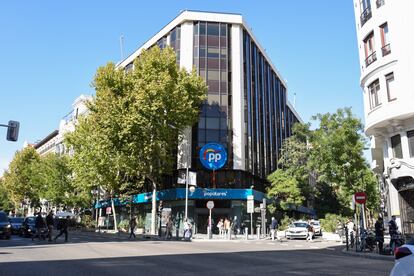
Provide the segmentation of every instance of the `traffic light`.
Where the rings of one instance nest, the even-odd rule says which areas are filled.
[[[8,125],[7,136],[7,140],[10,141],[14,141],[14,142],[18,140],[19,128],[19,122],[15,121],[9,121]]]

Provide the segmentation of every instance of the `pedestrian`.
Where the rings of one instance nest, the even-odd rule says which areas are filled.
[[[130,232],[129,239],[133,238],[132,237],[132,235],[135,240],[136,236],[135,234],[136,222],[136,217],[134,216],[132,216],[129,223],[130,228]]]
[[[35,224],[36,232],[34,236],[32,236],[32,240],[37,237],[40,240],[42,237],[42,233],[44,230],[45,226],[45,222],[40,212],[39,211],[35,219]]]
[[[355,246],[354,245],[355,230],[354,228],[355,226],[353,221],[351,220],[353,219],[349,219],[346,225],[347,230],[348,234],[348,240],[351,247]]]
[[[191,240],[191,230],[192,226],[190,222],[189,223],[188,219],[185,219],[184,224],[184,240],[189,241]]]
[[[383,253],[384,234],[384,225],[382,217],[379,217],[375,224],[375,229],[376,241],[378,244],[378,248],[379,254]]]
[[[237,236],[239,228],[237,216],[234,216],[234,218],[232,222],[231,223],[231,233],[235,235],[237,239]]]
[[[54,239],[55,242],[62,234],[65,234],[65,242],[69,241],[68,240],[68,225],[70,217],[70,216],[65,217],[67,218],[63,218],[59,220],[58,227],[57,227],[60,232]]]
[[[225,237],[226,239],[230,239],[230,234],[231,224],[229,219],[227,217],[224,222],[224,229]]]
[[[272,241],[274,241],[275,237],[275,233],[276,235],[276,239],[278,239],[277,236],[278,221],[273,216],[271,219],[271,227],[270,225],[271,235]]]
[[[396,238],[398,234],[398,226],[396,222],[396,217],[397,216],[393,215],[388,223],[390,238],[390,247],[393,251],[394,250]]]
[[[166,223],[166,239],[170,240],[172,237],[172,231],[173,223],[170,216],[169,218],[168,216],[168,219]]]
[[[314,231],[313,227],[310,223],[310,222],[309,220],[307,227],[308,232],[308,236],[307,236],[306,240],[312,242],[313,237],[314,233]]]
[[[221,218],[218,223],[217,225],[218,231],[219,229],[219,234],[220,238],[223,238],[224,234],[224,226],[223,219]]]
[[[48,230],[48,240],[49,242],[52,241],[52,235],[54,223],[54,216],[53,211],[50,211],[48,215],[46,217],[46,223]]]

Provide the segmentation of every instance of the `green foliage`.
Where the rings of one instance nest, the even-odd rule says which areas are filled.
[[[4,181],[1,177],[0,180],[0,210],[8,212],[14,209],[14,207],[10,197],[9,193],[5,187],[4,185]]]
[[[293,219],[288,216],[284,216],[279,222],[279,226],[278,229],[282,231],[286,230],[293,221]]]
[[[176,156],[172,153],[176,151],[179,134],[187,127],[192,125],[197,121],[200,103],[204,100],[207,89],[205,83],[194,71],[190,73],[178,69],[174,52],[170,47],[162,50],[153,46],[150,50],[144,51],[134,63],[134,70],[127,73],[118,69],[111,63],[98,69],[93,85],[96,90],[96,97],[89,105],[90,112],[88,116],[80,119],[75,131],[66,135],[66,142],[74,149],[74,155],[71,161],[71,165],[74,171],[76,186],[88,191],[97,186],[101,186],[113,195],[122,194],[131,189],[140,190],[145,180],[151,181],[153,185],[157,185],[163,175],[171,173]]]
[[[268,176],[268,180],[272,185],[268,187],[267,192],[268,196],[272,198],[274,197],[277,198],[280,203],[281,209],[287,210],[290,204],[299,205],[303,203],[304,198],[301,194],[298,184],[297,180],[292,176],[288,174],[289,173],[278,168],[275,172]]]
[[[333,214],[327,213],[324,219],[320,219],[322,230],[328,232],[335,232],[338,226],[338,224],[345,224],[347,220],[347,218],[337,214]]]
[[[38,204],[39,200],[39,196],[38,192],[39,186],[35,179],[37,172],[34,168],[34,164],[39,163],[40,157],[33,147],[26,147],[20,151],[17,151],[15,155],[3,177],[3,185],[2,185],[7,192],[10,199],[15,207],[19,207],[24,200],[30,199],[33,206]]]
[[[125,220],[121,220],[118,224],[118,228],[124,231],[125,232],[127,232],[129,229],[129,220],[127,219],[123,219]]]

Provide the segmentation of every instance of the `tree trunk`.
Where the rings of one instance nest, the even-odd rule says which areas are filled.
[[[111,201],[112,209],[114,220],[114,231],[117,232],[118,232],[118,229],[117,222],[115,209],[113,197],[111,197]]]
[[[153,187],[152,200],[152,205],[151,222],[151,227],[150,231],[151,235],[156,235],[156,220],[157,208],[156,197],[157,193],[156,182],[155,184],[152,180]]]

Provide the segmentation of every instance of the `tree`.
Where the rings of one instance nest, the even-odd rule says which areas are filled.
[[[96,97],[93,102],[89,104],[90,112],[88,116],[80,119],[75,131],[67,136],[67,143],[74,149],[74,155],[71,162],[77,183],[84,187],[89,188],[99,185],[110,191],[111,196],[120,195],[121,188],[126,186],[131,187],[131,183],[140,188],[144,181],[149,181],[153,189],[152,220],[151,232],[155,234],[156,192],[163,176],[171,173],[176,156],[175,155],[179,140],[179,135],[186,128],[193,125],[198,120],[199,108],[206,95],[207,88],[205,83],[194,70],[190,73],[177,67],[175,53],[171,48],[160,49],[156,46],[148,50],[141,53],[134,63],[134,69],[127,73],[118,69],[111,63],[104,67],[99,68],[93,84],[96,90]]]
[[[40,157],[33,147],[26,147],[20,151],[17,151],[14,157],[9,166],[8,170],[4,172],[3,180],[4,188],[7,190],[11,200],[15,208],[18,208],[25,200],[29,200],[31,202],[31,206],[37,206],[39,203],[39,196],[37,183],[33,181],[35,172],[32,165],[40,161]]]
[[[40,198],[45,199],[54,206],[66,206],[74,207],[82,203],[77,195],[72,183],[72,172],[68,165],[69,161],[68,156],[61,156],[54,154],[49,154],[40,158],[39,162],[33,164],[32,170],[37,173],[33,174],[34,179],[33,180],[39,188],[39,194]]]
[[[14,208],[14,206],[11,200],[9,193],[5,187],[4,186],[4,181],[1,177],[0,179],[0,210],[7,211],[12,211]]]

